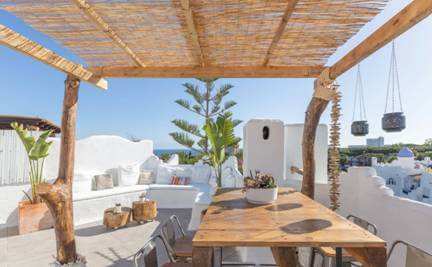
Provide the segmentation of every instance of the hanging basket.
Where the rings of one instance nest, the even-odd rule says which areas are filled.
[[[359,121],[353,121],[351,125],[351,134],[355,136],[366,136],[369,132],[369,125],[367,121],[363,120]]]
[[[382,119],[382,129],[387,132],[399,132],[406,128],[406,120],[404,115],[403,112],[394,112],[390,113],[385,113]]]
[[[366,112],[364,96],[363,91],[363,86],[361,73],[360,68],[360,63],[357,67],[357,75],[355,89],[354,103],[353,116],[351,127],[351,134],[354,136],[366,136],[369,132],[369,127],[368,123],[366,119]],[[356,121],[356,110],[358,106],[358,113],[359,117]]]

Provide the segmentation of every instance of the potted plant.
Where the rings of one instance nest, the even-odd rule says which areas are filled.
[[[10,125],[16,132],[24,145],[28,158],[30,166],[30,171],[29,176],[31,188],[31,193],[30,195],[24,191],[24,193],[28,200],[24,200],[18,203],[19,217],[19,235],[53,227],[53,219],[45,203],[40,200],[42,199],[38,196],[36,188],[40,183],[44,182],[43,173],[44,162],[48,154],[49,148],[53,141],[47,141],[48,137],[52,134],[52,131],[44,131],[37,139],[29,134],[22,124],[20,124],[15,122]]]
[[[233,115],[229,112],[226,113],[219,115],[216,121],[208,120],[203,128],[207,135],[211,148],[208,153],[208,160],[210,164],[215,170],[216,181],[218,187],[222,187],[222,164],[227,160],[226,152],[227,148],[231,147],[236,144],[241,140],[235,137],[234,130],[234,125],[233,121],[231,117]]]
[[[260,171],[256,171],[254,176],[251,170],[250,175],[244,178],[244,189],[247,201],[254,204],[266,204],[274,202],[277,198],[278,190],[274,177],[270,174],[265,174],[258,172]]]

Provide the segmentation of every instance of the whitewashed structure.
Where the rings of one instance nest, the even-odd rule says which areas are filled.
[[[408,198],[413,200],[432,204],[432,174],[427,168],[429,159],[426,159],[422,162],[416,161],[414,154],[409,148],[405,147],[399,151],[397,159],[388,164],[378,164],[374,159],[372,165],[376,170],[379,176],[384,178],[387,186],[393,190],[395,195],[401,197]]]
[[[297,167],[301,169],[303,167],[302,154],[302,144],[303,124],[284,124],[281,120],[271,119],[252,119],[246,123],[244,127],[243,148],[243,172],[246,176],[251,171],[259,170],[263,172],[270,173],[277,179],[280,185],[286,185],[288,179],[301,180],[303,176],[291,172],[291,167]],[[317,129],[315,144],[315,156],[316,168],[315,175],[317,183],[327,183],[328,141],[328,134],[327,125],[321,123]],[[268,133],[267,139],[265,134]]]
[[[193,218],[190,227],[196,227],[199,217],[200,211],[208,206],[211,201],[215,186],[215,177],[210,166],[199,163],[195,165],[178,165],[178,157],[172,156],[168,163],[164,163],[153,154],[153,142],[149,140],[143,140],[139,142],[133,142],[118,136],[93,136],[76,141],[76,153],[73,188],[74,212],[75,226],[102,220],[104,209],[114,206],[116,202],[126,206],[131,206],[132,202],[139,199],[140,195],[145,192],[149,198],[156,200],[159,208],[188,208],[193,209]],[[0,186],[0,234],[6,230],[10,233],[15,233],[18,222],[18,214],[17,210],[18,202],[24,198],[23,191],[30,192],[30,184],[13,184],[15,185]],[[223,166],[222,185],[228,187],[237,187],[242,185],[242,177],[237,168],[237,161],[230,157]],[[48,181],[53,181],[57,176],[60,145],[60,139],[53,138],[53,144],[45,164],[44,175]],[[110,173],[114,182],[114,188],[101,190],[95,190],[94,175]],[[131,183],[125,184],[119,173],[119,166],[134,166],[138,165],[137,172]],[[154,181],[150,184],[137,184],[140,171],[152,171]],[[172,175],[189,176],[191,180],[191,185],[170,185]]]

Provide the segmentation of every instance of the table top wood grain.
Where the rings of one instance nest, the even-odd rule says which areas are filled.
[[[273,247],[386,247],[386,242],[316,202],[290,188],[279,188],[278,198],[273,204],[259,205],[251,204],[247,202],[241,189],[232,189],[224,188],[217,191],[209,208],[193,240],[193,247],[255,246]]]

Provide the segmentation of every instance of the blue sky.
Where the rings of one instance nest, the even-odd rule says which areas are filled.
[[[81,87],[77,126],[77,133],[79,138],[97,134],[113,134],[126,137],[133,135],[143,139],[153,139],[156,148],[174,148],[179,147],[167,134],[177,129],[169,122],[176,117],[198,122],[199,118],[183,109],[174,103],[176,99],[185,97],[181,84],[194,79],[109,79],[109,91],[103,92],[83,82]],[[380,123],[384,107],[391,47],[388,45],[364,60],[361,65],[364,85],[367,114],[370,126],[370,137],[384,136],[386,143],[408,142],[423,143],[426,138],[432,137],[431,117],[432,83],[432,51],[432,16],[420,23],[397,39],[396,43],[403,104],[407,119],[407,129],[401,133],[387,134],[381,130]],[[60,122],[65,74],[4,47],[0,47],[0,114],[30,115],[46,118],[56,123]],[[313,86],[313,79],[220,79],[217,84],[230,83],[236,86],[227,99],[235,100],[239,104],[233,109],[234,117],[246,121],[252,118],[276,118],[288,123],[300,123],[304,121],[304,114],[312,94]],[[343,96],[342,105],[342,145],[365,144],[365,138],[350,136],[350,129],[354,101],[355,67],[338,78]],[[70,59],[83,64],[82,60],[39,32],[35,31],[7,12],[0,10],[0,22]],[[336,52],[329,60],[329,65],[342,56],[410,1],[406,0],[390,1],[386,9]],[[329,115],[327,111],[320,122],[329,123]],[[242,125],[236,129],[237,135],[242,136]]]

